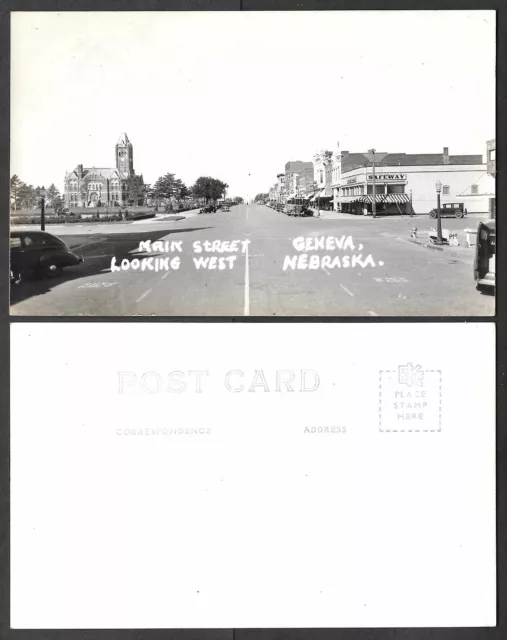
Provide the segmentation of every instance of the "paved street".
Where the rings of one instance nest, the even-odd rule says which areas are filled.
[[[426,230],[436,224],[426,216],[411,218],[379,218],[332,215],[328,218],[292,218],[261,205],[240,205],[227,212],[194,216],[182,220],[142,221],[136,223],[52,227],[47,230],[63,239],[75,252],[84,256],[84,264],[65,270],[62,276],[54,279],[30,279],[12,288],[12,315],[63,315],[252,316],[431,316],[490,315],[494,313],[494,298],[476,292],[472,269],[474,249],[465,247],[463,230],[467,227],[476,228],[479,218],[443,220],[443,227],[458,232],[461,247],[445,247],[441,252],[410,241],[410,229],[417,225],[421,242],[427,241]],[[115,257],[117,263],[155,257],[154,264],[166,257],[168,269],[111,270],[111,260]],[[164,242],[150,251],[138,251],[140,242]],[[202,250],[194,252],[194,242]],[[197,269],[195,261],[201,259],[201,266]]]

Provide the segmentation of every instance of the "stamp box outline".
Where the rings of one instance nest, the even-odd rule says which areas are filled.
[[[424,369],[423,373],[438,373],[438,429],[382,429],[382,373],[390,373],[395,374],[396,370],[392,369],[390,370],[379,370],[379,407],[378,411],[379,429],[380,433],[440,433],[442,430],[442,371],[439,369]]]

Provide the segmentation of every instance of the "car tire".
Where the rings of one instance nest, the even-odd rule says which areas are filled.
[[[51,277],[51,278],[59,276],[61,274],[63,270],[62,266],[54,262],[50,262],[50,263],[44,265],[43,268],[44,273],[47,277]]]
[[[429,217],[433,219],[435,219],[437,217],[437,213],[432,211],[431,213],[430,211]]]
[[[455,213],[455,217],[459,219],[463,218],[464,215],[463,212],[458,211]]]

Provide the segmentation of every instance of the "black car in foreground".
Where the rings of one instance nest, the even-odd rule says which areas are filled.
[[[477,290],[482,293],[488,293],[494,295],[496,287],[496,220],[488,220],[478,224],[476,251],[474,263],[474,275]]]
[[[11,231],[10,238],[11,282],[19,282],[24,274],[44,275],[50,277],[60,275],[64,267],[76,265],[84,261],[83,257],[74,254],[62,240],[47,232],[35,230],[27,231]]]

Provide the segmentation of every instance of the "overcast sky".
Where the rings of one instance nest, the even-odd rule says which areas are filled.
[[[190,185],[202,174],[216,177],[230,184],[229,194],[247,197],[268,190],[288,160],[309,160],[321,148],[362,152],[372,147],[385,152],[438,153],[447,145],[451,154],[485,154],[485,141],[495,136],[495,14],[491,11],[366,12],[194,13],[187,12],[13,13],[12,20],[11,172],[33,186],[54,183],[62,190],[65,172],[78,165],[104,167],[115,166],[114,147],[121,132],[126,132],[134,146],[134,167],[150,184],[166,172],[174,173]]]

